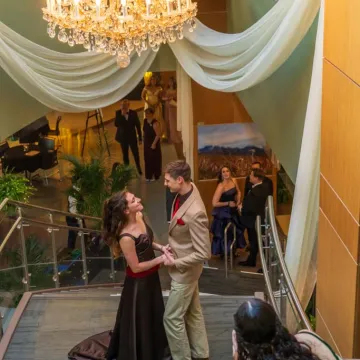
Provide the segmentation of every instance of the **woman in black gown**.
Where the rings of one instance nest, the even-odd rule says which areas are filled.
[[[154,117],[154,109],[150,107],[145,110],[145,116],[143,128],[144,146],[145,175],[146,181],[150,182],[151,181],[158,180],[161,175],[162,159],[161,147],[160,143],[161,135],[161,128],[160,124]]]
[[[127,261],[126,276],[115,324],[114,330],[95,335],[74,347],[69,354],[69,359],[80,360],[171,360],[163,323],[164,305],[158,271],[159,266],[167,259],[165,254],[155,258],[154,249],[166,253],[170,248],[153,242],[153,233],[150,227],[144,222],[142,213],[143,207],[140,200],[129,192],[124,191],[116,194],[106,201],[104,207],[104,217],[105,239],[111,247],[114,255],[118,257],[122,251]]]

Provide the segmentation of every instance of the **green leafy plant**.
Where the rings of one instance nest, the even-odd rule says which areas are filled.
[[[12,200],[24,202],[28,202],[30,198],[35,192],[35,188],[31,186],[29,180],[21,175],[10,172],[6,170],[4,174],[0,178],[0,202],[7,198]],[[11,205],[7,205],[5,209],[6,213],[11,216],[15,214],[15,207]]]
[[[24,291],[23,284],[24,270],[20,267],[23,263],[22,258],[22,253],[20,248],[16,247],[16,248],[5,249],[2,253],[2,261],[5,266],[3,268],[10,268],[13,270],[4,271],[0,272],[0,291],[13,293],[11,307],[16,307]],[[31,285],[37,288],[48,288],[53,286],[52,273],[45,270],[48,270],[41,264],[49,262],[49,259],[47,255],[47,247],[40,242],[36,235],[30,234],[25,241],[27,260],[29,267],[29,271],[31,274]],[[0,300],[0,304],[5,301],[3,296]]]
[[[290,196],[289,192],[280,176],[278,176],[277,183],[277,203],[280,204],[285,204],[289,202]]]
[[[101,217],[103,208],[104,201],[114,193],[123,190],[135,176],[135,172],[133,167],[122,164],[120,164],[111,171],[105,166],[106,162],[106,158],[102,144],[100,143],[95,151],[90,152],[90,159],[84,160],[72,155],[64,155],[63,159],[71,163],[72,167],[70,173],[72,178],[73,186],[67,190],[68,194],[76,199],[77,203],[77,209],[78,213],[97,217]]]

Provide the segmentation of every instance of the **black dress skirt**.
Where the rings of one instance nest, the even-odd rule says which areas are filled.
[[[128,267],[115,324],[113,331],[107,331],[90,337],[74,347],[68,354],[69,359],[75,360],[171,360],[171,357],[163,324],[164,305],[158,272],[156,268],[139,274],[133,274]],[[153,233],[148,226],[147,234],[143,234],[136,238],[128,234],[122,234],[131,237],[135,240],[137,254],[140,262],[150,260],[155,257],[152,247]]]
[[[150,180],[154,179],[157,180],[161,176],[162,168],[162,155],[160,142],[159,140],[153,150],[151,147],[155,139],[156,135],[155,131],[153,127],[157,120],[152,120],[151,124],[146,118],[143,125],[144,143],[144,151],[145,173],[145,179]]]

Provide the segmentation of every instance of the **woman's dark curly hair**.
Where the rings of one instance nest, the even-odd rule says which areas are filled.
[[[282,324],[273,308],[267,303],[258,299],[251,299],[241,305],[234,316],[236,337],[237,339],[239,359],[244,360],[278,360],[282,359],[297,360],[319,360],[319,358],[311,352],[310,348],[305,344],[299,343],[296,339]]]
[[[123,191],[113,194],[109,199],[105,201],[104,205],[103,214],[103,220],[104,240],[108,245],[111,249],[113,253],[115,258],[119,257],[121,253],[120,243],[119,245],[118,237],[125,226],[128,220],[125,211],[127,209],[128,205],[126,197],[127,191]]]

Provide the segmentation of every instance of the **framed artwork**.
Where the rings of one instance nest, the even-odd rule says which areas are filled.
[[[252,162],[259,161],[262,165],[262,167],[267,174],[271,174],[273,166],[267,154],[268,149],[265,139],[258,129],[255,123],[232,123],[230,124],[204,125],[198,126],[198,162],[199,180],[215,179],[223,166],[229,167],[234,177],[245,177],[249,175]]]

